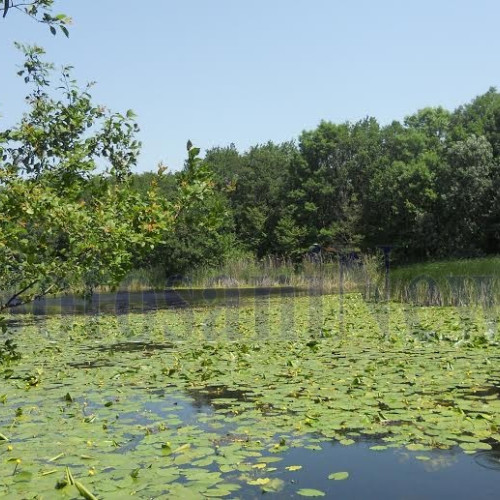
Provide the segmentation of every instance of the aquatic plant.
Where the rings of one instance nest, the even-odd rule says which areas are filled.
[[[190,498],[231,497],[264,491],[311,496],[325,494],[323,486],[290,483],[287,474],[300,474],[305,463],[288,464],[282,460],[291,449],[318,450],[326,443],[349,447],[369,438],[374,454],[389,449],[405,449],[419,460],[434,449],[455,449],[474,454],[500,444],[500,386],[498,333],[486,331],[489,317],[482,308],[423,308],[366,302],[358,295],[255,299],[239,307],[218,307],[160,311],[147,314],[90,317],[64,316],[37,318],[15,332],[23,357],[6,368],[1,366],[0,413],[0,494],[9,499],[38,495],[47,498],[64,498],[71,484],[63,486],[67,466],[89,494],[104,498],[182,496]],[[331,469],[330,489],[349,481],[348,469]]]

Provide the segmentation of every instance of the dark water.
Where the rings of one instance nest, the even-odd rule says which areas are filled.
[[[236,307],[255,299],[264,299],[270,297],[291,297],[315,294],[322,294],[321,290],[298,289],[293,287],[285,286],[281,287],[235,288],[179,289],[169,289],[162,291],[96,293],[86,299],[79,296],[71,295],[56,297],[46,297],[29,304],[10,308],[10,313],[31,313],[36,315],[59,314],[71,315],[76,314],[87,314],[92,315],[100,313],[119,314],[148,312],[161,309],[178,308],[223,306],[228,307]]]

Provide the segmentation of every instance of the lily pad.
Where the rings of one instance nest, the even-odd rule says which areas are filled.
[[[338,481],[347,479],[349,477],[349,473],[347,472],[335,472],[337,473],[332,473],[328,475],[328,479]]]
[[[301,496],[308,497],[324,497],[326,494],[322,491],[317,489],[307,488],[303,488],[296,491],[297,494]]]

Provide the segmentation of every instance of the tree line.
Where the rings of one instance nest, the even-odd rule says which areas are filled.
[[[191,214],[178,227],[178,232],[158,247],[140,265],[162,265],[168,273],[184,272],[194,265],[213,264],[238,250],[252,253],[257,259],[272,255],[299,261],[314,243],[334,248],[373,251],[380,245],[392,245],[392,256],[402,262],[436,258],[475,256],[499,252],[500,246],[500,94],[492,88],[451,112],[441,107],[426,107],[400,121],[383,126],[371,117],[352,123],[348,122],[339,124],[323,121],[314,129],[302,132],[297,141],[260,144],[240,153],[234,145],[212,148],[205,153],[204,164],[213,174],[216,194],[208,202],[217,205],[222,216],[215,231],[193,230]],[[163,179],[165,196],[172,196],[173,181],[178,174],[173,173]],[[138,187],[154,174],[134,175]]]

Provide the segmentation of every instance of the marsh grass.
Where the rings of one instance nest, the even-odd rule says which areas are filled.
[[[379,254],[361,256],[361,265],[342,266],[337,258],[331,257],[317,264],[306,259],[298,265],[289,260],[268,257],[259,261],[249,256],[233,258],[217,268],[201,267],[186,275],[165,276],[161,269],[134,269],[122,282],[119,289],[128,291],[161,290],[168,288],[195,288],[208,289],[215,288],[280,287],[284,286],[324,293],[340,293],[361,292],[366,300],[380,303],[388,300],[425,306],[474,306],[491,307],[500,303],[500,256],[484,258],[452,260],[423,263],[391,268],[386,278],[383,255]],[[103,288],[98,291],[111,291]]]
[[[308,289],[328,293],[362,291],[373,288],[375,284],[380,282],[381,270],[381,263],[379,258],[374,256],[364,256],[360,265],[341,265],[335,257],[327,259],[321,262],[312,262],[306,259],[299,264],[295,264],[290,260],[269,257],[259,260],[249,257],[242,257],[229,260],[224,264],[218,267],[200,267],[185,275],[166,276],[160,269],[143,269],[133,270],[122,282],[119,289],[130,291],[153,290],[161,290],[167,288],[214,288],[279,287],[288,286],[300,289]],[[103,288],[99,291],[109,291]]]
[[[134,269],[128,273],[126,277],[122,281],[119,286],[119,290],[134,292],[149,290],[163,290],[167,284],[164,273],[160,268],[154,268],[152,269]],[[107,287],[100,287],[98,291],[103,292],[112,291]]]
[[[392,269],[390,273],[390,280],[391,296],[395,301],[410,303],[417,305],[449,306],[463,306],[476,305],[487,307],[498,305],[500,296],[500,257],[493,257],[474,259],[465,259],[418,264]]]

